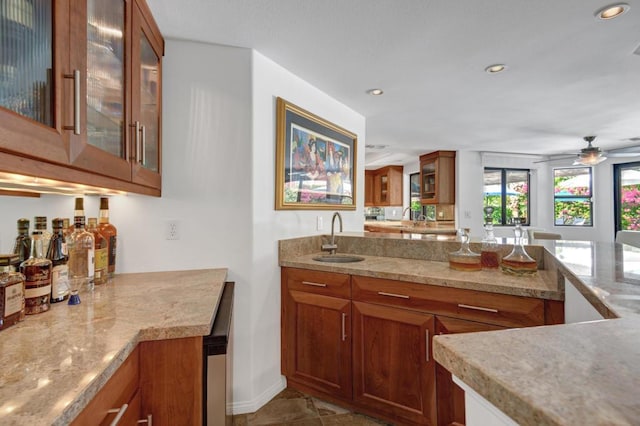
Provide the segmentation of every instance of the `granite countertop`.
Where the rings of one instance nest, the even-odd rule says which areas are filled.
[[[227,274],[227,269],[199,270],[116,275],[110,283],[96,287],[93,292],[80,292],[82,304],[70,307],[66,302],[53,304],[49,312],[29,316],[21,323],[0,332],[0,363],[3,367],[0,373],[0,425],[63,425],[75,418],[135,348],[138,342],[207,335],[212,325]]]
[[[540,270],[535,276],[527,277],[518,277],[505,274],[496,269],[470,272],[450,270],[448,262],[407,259],[393,257],[357,255],[364,258],[364,261],[349,263],[330,263],[313,260],[316,256],[327,254],[319,252],[280,260],[280,266],[326,271],[404,281],[416,283],[476,290],[488,292],[554,300],[563,300],[563,292],[559,290],[555,272]]]

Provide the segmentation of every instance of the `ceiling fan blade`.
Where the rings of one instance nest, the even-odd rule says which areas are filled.
[[[615,149],[607,150],[607,154],[610,156],[629,156],[640,155],[640,145],[634,145],[636,146],[631,146],[619,148]]]
[[[573,154],[575,155],[569,155],[557,157],[552,157],[542,160],[533,161],[533,163],[541,163],[554,161],[558,160],[571,159],[575,159],[577,156],[577,154]]]
[[[605,156],[611,158],[627,158],[636,157],[640,156],[640,152],[634,152],[636,153],[630,152],[612,152],[610,151],[605,153]]]

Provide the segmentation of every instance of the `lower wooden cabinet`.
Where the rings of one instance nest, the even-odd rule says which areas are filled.
[[[431,354],[430,341],[434,331],[434,315],[372,304],[353,301],[353,399],[355,403],[385,414],[389,418],[417,424],[436,424],[434,362]]]
[[[543,301],[539,299],[436,286],[329,272],[324,272],[292,268],[282,268],[282,371],[291,387],[389,421],[396,425],[464,425],[464,393],[452,382],[450,373],[432,360],[431,341],[434,334],[473,332],[556,323],[562,318],[561,302]]]
[[[130,426],[142,424],[200,426],[202,422],[202,372],[203,354],[202,337],[196,337],[155,341],[148,341],[140,343],[92,400],[72,422],[73,426],[111,425],[121,408],[123,412],[118,423],[119,426]]]

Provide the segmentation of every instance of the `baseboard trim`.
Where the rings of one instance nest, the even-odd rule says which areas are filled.
[[[282,375],[279,381],[268,388],[257,397],[251,400],[235,402],[231,405],[231,411],[234,415],[239,414],[254,413],[268,402],[279,393],[286,388],[286,378]]]

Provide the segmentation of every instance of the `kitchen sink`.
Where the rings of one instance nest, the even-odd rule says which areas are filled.
[[[359,262],[365,259],[362,257],[351,255],[323,255],[321,256],[317,256],[313,258],[313,260],[322,262],[337,263],[348,263]]]

